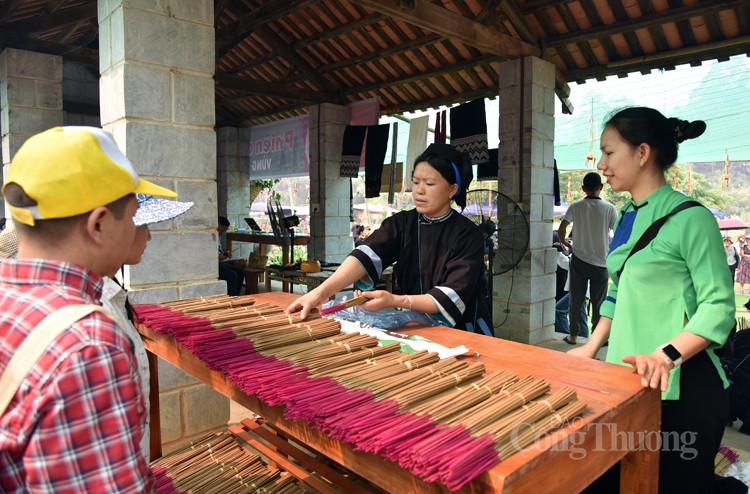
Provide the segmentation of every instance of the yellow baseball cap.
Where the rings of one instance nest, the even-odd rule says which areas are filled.
[[[131,193],[139,193],[176,199],[175,192],[140,178],[129,160],[116,145],[111,133],[99,128],[78,126],[54,127],[28,139],[16,153],[9,166],[3,191],[8,183],[17,183],[29,197],[38,203],[33,207],[17,207],[9,205],[13,219],[33,227],[36,220],[72,217],[111,203]]]

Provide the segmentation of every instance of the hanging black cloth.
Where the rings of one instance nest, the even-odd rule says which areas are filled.
[[[389,136],[390,124],[368,126],[367,137],[367,141],[365,153],[365,198],[379,197],[380,192],[382,174]]]
[[[497,180],[499,177],[499,165],[498,148],[488,150],[489,159],[487,163],[477,164],[477,180]]]
[[[451,143],[458,151],[468,153],[472,162],[476,164],[489,162],[489,152],[488,148],[486,115],[484,99],[482,98],[451,108],[450,113]]]
[[[554,175],[553,178],[553,184],[554,206],[561,206],[560,188],[559,177],[559,172],[557,167],[556,158],[553,162]]]
[[[360,161],[366,133],[368,126],[347,125],[344,132],[342,143],[342,153],[340,167],[340,177],[356,178],[358,175]]]

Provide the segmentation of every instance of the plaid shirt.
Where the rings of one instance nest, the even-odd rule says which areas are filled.
[[[24,381],[6,411],[0,417],[0,492],[75,492],[98,493],[153,491],[153,480],[139,446],[140,437],[144,434],[147,413],[131,342],[115,323],[98,311],[78,321],[50,346]],[[0,262],[0,374],[4,371],[10,358],[31,330],[48,314],[65,305],[98,303],[102,288],[102,278],[78,266],[59,262],[23,259]]]

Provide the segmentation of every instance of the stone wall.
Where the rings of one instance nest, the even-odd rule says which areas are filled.
[[[6,48],[0,55],[0,131],[2,135],[2,148],[3,178],[6,172],[5,166],[9,164],[15,153],[29,137],[46,129],[63,124],[62,97],[63,57],[10,48]],[[4,201],[0,206],[0,212],[5,215]]]

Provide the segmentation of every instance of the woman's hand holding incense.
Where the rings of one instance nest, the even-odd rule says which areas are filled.
[[[396,307],[402,307],[401,300],[405,298],[403,295],[395,295],[385,290],[375,290],[371,291],[355,291],[355,296],[363,296],[369,300],[360,306],[363,307],[361,308],[372,311],[378,311],[385,308]]]

